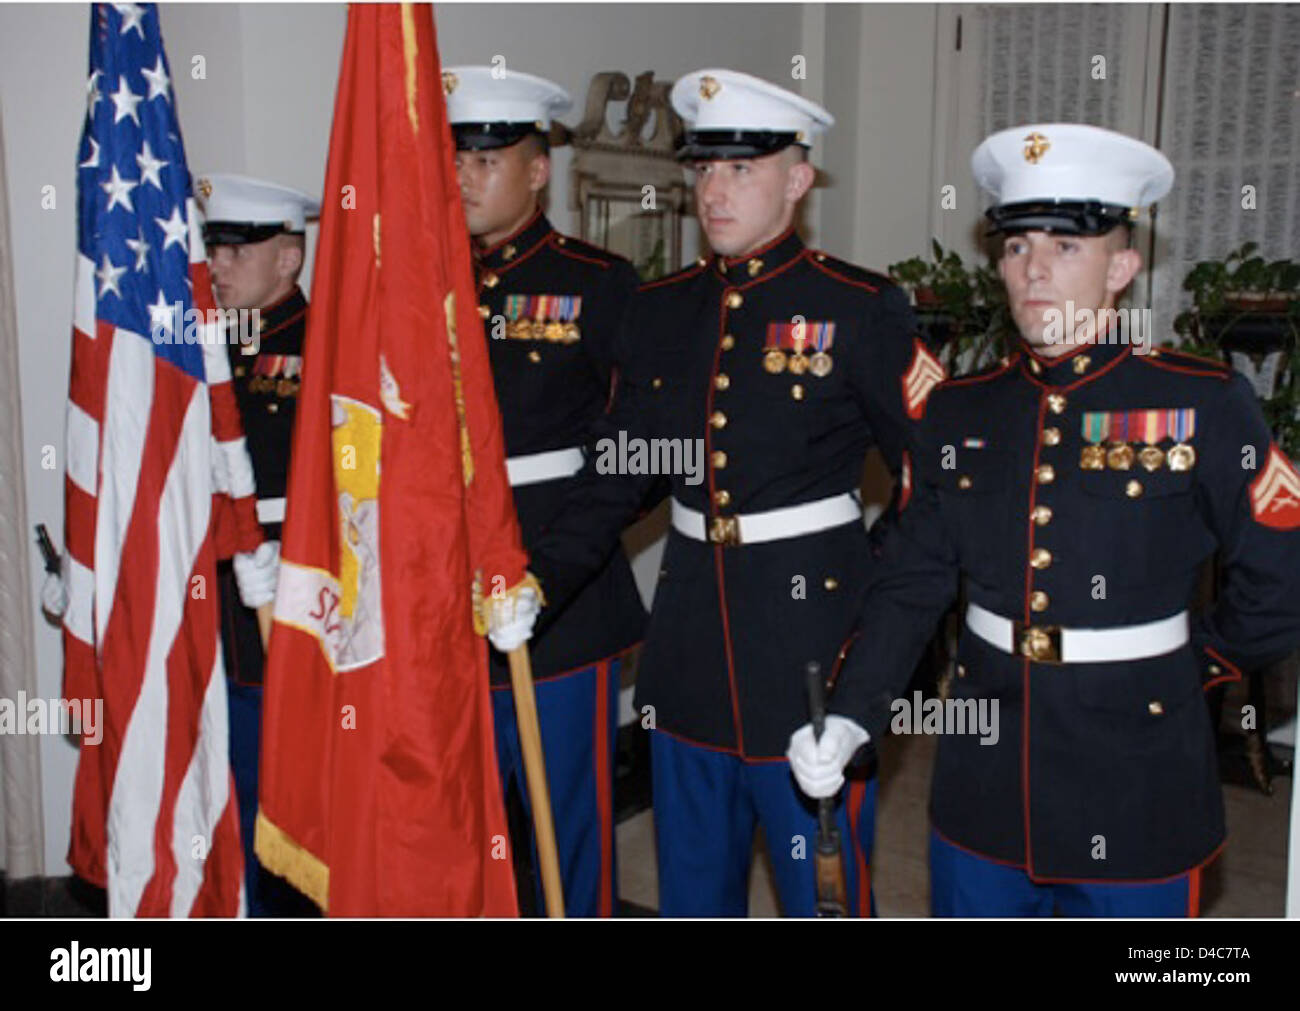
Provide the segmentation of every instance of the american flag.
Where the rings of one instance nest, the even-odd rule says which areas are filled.
[[[206,324],[214,302],[155,6],[95,3],[91,18],[87,113],[78,160],[78,227],[72,363],[67,414],[65,579],[70,601],[64,617],[65,697],[104,699],[104,737],[99,745],[82,744],[75,789],[69,861],[79,875],[106,888],[111,916],[236,915],[244,910],[236,802],[229,765],[225,677],[219,640],[216,559],[235,550],[251,550],[259,542],[252,473],[235,403],[220,329]]]

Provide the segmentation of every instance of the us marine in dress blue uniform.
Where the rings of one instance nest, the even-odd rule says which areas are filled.
[[[1054,346],[1047,326],[1072,296],[1075,307],[1106,309],[1141,265],[1140,255],[1125,246],[1131,217],[1171,187],[1174,170],[1157,150],[1107,130],[1068,124],[1039,124],[994,134],[973,155],[974,175],[998,200],[987,216],[1003,238],[1001,269],[1023,340],[1017,352],[991,370],[940,384],[929,397],[912,466],[911,493],[871,580],[856,640],[838,676],[831,708],[879,740],[921,649],[963,580],[967,605],[950,697],[962,706],[996,706],[997,740],[950,732],[939,740],[932,790],[931,889],[935,915],[1197,915],[1201,869],[1220,851],[1226,838],[1214,734],[1202,691],[1291,649],[1300,639],[1300,476],[1274,443],[1247,380],[1222,364],[1128,339],[1137,328],[1086,323]],[[818,795],[835,786],[802,730],[790,744],[795,771]],[[1215,606],[1189,616],[1200,567],[1217,549],[1223,572]]]
[[[625,334],[624,365],[613,410],[598,426],[597,443],[700,449],[702,468],[677,467],[669,476],[631,472],[601,473],[590,459],[566,505],[532,546],[532,566],[553,610],[588,580],[647,498],[671,490],[671,522],[638,674],[636,705],[651,733],[660,912],[666,915],[745,915],[754,830],[763,827],[784,913],[810,916],[816,904],[812,852],[817,816],[794,784],[782,753],[791,731],[808,717],[804,667],[815,660],[828,672],[857,612],[857,596],[871,568],[869,537],[857,496],[865,455],[875,445],[896,470],[927,390],[942,371],[920,340],[905,296],[885,278],[806,247],[792,227],[795,206],[813,179],[805,149],[833,121],[824,109],[758,79],[721,69],[690,73],[673,88],[673,105],[690,124],[680,156],[695,164],[697,208],[715,253],[680,273],[641,286]],[[875,782],[865,777],[855,782],[837,809],[853,913],[868,914]]]
[[[564,506],[594,421],[606,411],[616,370],[615,336],[638,279],[629,261],[600,248],[556,232],[537,203],[550,171],[546,134],[553,116],[570,107],[568,94],[547,80],[508,70],[497,76],[491,67],[452,67],[443,72],[449,115],[458,150],[457,165],[475,248],[479,311],[484,321],[497,400],[502,412],[507,470],[526,547]],[[552,626],[529,645],[568,916],[610,916],[617,898],[613,811],[614,765],[621,672],[628,653],[642,638],[646,613],[622,547],[611,551],[596,576]],[[498,761],[504,793],[514,784],[526,809],[529,803],[506,656],[493,650],[490,665]]]
[[[258,801],[258,780],[264,652],[254,604],[263,601],[248,597],[247,584],[263,584],[267,601],[274,595],[293,426],[299,389],[308,304],[296,281],[301,266],[305,221],[319,212],[318,202],[304,193],[275,184],[228,174],[213,174],[199,179],[197,187],[206,208],[204,232],[218,305],[225,309],[258,310],[258,328],[251,341],[228,344],[233,387],[254,472],[257,515],[266,540],[256,555],[239,556],[218,568],[222,642],[226,665],[231,766],[235,781],[244,855],[247,906],[250,916],[317,916],[316,907],[281,879],[262,868],[252,848]]]

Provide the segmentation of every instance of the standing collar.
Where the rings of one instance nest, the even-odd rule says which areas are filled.
[[[1076,346],[1056,357],[1047,357],[1021,340],[1020,368],[1025,376],[1039,385],[1050,387],[1064,387],[1086,382],[1112,367],[1115,362],[1129,354],[1131,348],[1121,327],[1111,331],[1104,331],[1092,342]]]
[[[740,286],[768,277],[775,271],[801,256],[806,247],[792,226],[771,241],[743,255],[733,257],[715,256],[714,266],[720,276],[733,285]]]
[[[507,269],[515,263],[531,253],[554,233],[553,227],[539,207],[528,220],[514,232],[490,246],[478,250],[478,262],[483,267],[494,270]]]
[[[259,333],[264,340],[286,327],[305,313],[307,306],[307,302],[300,287],[295,285],[291,292],[277,302],[259,311],[258,318],[260,322]]]

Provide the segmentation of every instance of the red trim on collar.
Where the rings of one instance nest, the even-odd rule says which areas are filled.
[[[753,258],[769,251],[789,238],[795,233],[796,229],[793,224],[770,241],[751,251],[734,257],[722,257],[728,268]]]
[[[727,282],[728,286],[733,289],[739,291],[747,290],[757,285],[768,281],[780,275],[802,261],[807,251],[805,248],[802,253],[791,258],[768,272],[741,284],[735,284],[724,274],[720,274],[721,279]]]
[[[269,305],[260,308],[258,313],[270,313],[284,305],[301,292],[299,286],[295,284],[286,295]]]
[[[526,222],[513,232],[492,245],[483,247],[478,250],[478,255],[480,259],[490,256],[505,245],[517,238],[535,224],[539,218],[543,217],[543,211],[539,205]]]
[[[1132,345],[1126,345],[1112,360],[1099,367],[1094,371],[1069,384],[1058,386],[1052,386],[1033,374],[1027,367],[1021,369],[1021,373],[1027,380],[1041,388],[1062,394],[1075,390],[1081,386],[1091,382],[1112,370],[1120,363],[1132,357]],[[1058,362],[1065,360],[1065,356],[1054,360]],[[1029,351],[1027,347],[1022,347],[1022,351]],[[1093,345],[1083,345],[1082,347],[1090,347]]]
[[[1021,341],[1023,351],[1042,365],[1049,368],[1069,360],[1088,349],[1097,347],[1099,341],[1095,339],[1084,344],[1076,345],[1070,350],[1060,355],[1053,357],[1046,356],[1039,353],[1030,345],[1026,342]]]
[[[303,309],[284,320],[275,326],[264,331],[259,334],[259,339],[264,340],[271,337],[287,328],[287,327],[305,316],[308,312],[309,306],[304,306]]]

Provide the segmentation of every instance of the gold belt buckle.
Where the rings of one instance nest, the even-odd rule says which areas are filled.
[[[737,516],[714,516],[711,520],[708,533],[710,542],[726,546],[738,546],[740,542],[740,534]]]
[[[1061,630],[1059,626],[1026,625],[1021,622],[1015,622],[1015,633],[1018,650],[1021,655],[1039,663],[1057,664],[1061,663]]]

